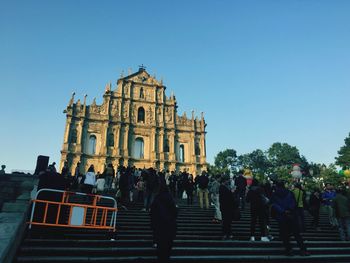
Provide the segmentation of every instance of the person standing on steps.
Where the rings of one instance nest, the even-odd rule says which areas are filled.
[[[193,176],[194,175],[190,174],[185,185],[185,188],[187,196],[187,203],[188,205],[192,205],[193,204],[193,200],[194,184]]]
[[[311,227],[315,228],[316,230],[320,230],[319,227],[319,218],[321,202],[321,196],[320,191],[319,189],[315,189],[313,193],[312,193],[310,197],[308,210],[311,215],[313,218],[311,225]]]
[[[297,204],[293,193],[285,188],[285,184],[284,181],[278,181],[276,184],[276,188],[274,193],[272,194],[271,201],[272,205],[271,210],[273,217],[277,220],[279,228],[280,236],[283,242],[285,249],[285,254],[292,257],[293,253],[292,247],[290,243],[290,234],[293,234],[296,241],[300,249],[300,256],[306,256],[310,255],[307,251],[306,247],[300,234],[296,216],[296,208]]]
[[[94,167],[94,165],[90,165],[90,166],[85,176],[85,179],[83,185],[83,189],[84,193],[89,194],[91,194],[94,186],[95,186],[96,182],[96,177]]]
[[[222,177],[221,184],[219,190],[219,197],[220,209],[222,217],[223,236],[223,240],[227,240],[233,238],[231,227],[232,220],[234,219],[234,216],[237,211],[236,210],[240,211],[239,210],[238,200],[236,200],[235,195],[233,191],[233,189],[231,189],[231,180],[229,176],[225,175],[223,176]]]
[[[346,189],[339,189],[336,196],[333,201],[333,205],[338,224],[338,228],[341,240],[344,241],[350,241],[350,217],[349,204],[349,200],[346,194]]]
[[[219,195],[220,181],[219,183],[220,177],[220,175],[215,175],[217,176],[213,176],[211,181],[209,184],[209,191],[211,195],[211,199],[213,203],[215,208],[215,212],[213,221],[214,223],[218,223],[221,222],[222,218],[221,212],[220,210]]]
[[[265,242],[269,242],[270,241],[268,237],[266,235],[266,231],[265,210],[269,208],[268,207],[269,199],[266,197],[262,187],[261,187],[256,179],[253,179],[252,183],[249,190],[247,194],[246,201],[251,204],[250,205],[251,217],[250,232],[251,234],[250,241],[255,241],[255,229],[257,221],[258,219],[260,228],[261,234],[261,241]]]
[[[5,171],[6,165],[1,165],[1,166],[0,174],[3,175],[7,173]]]
[[[153,238],[156,246],[158,262],[163,263],[169,262],[170,258],[171,251],[176,234],[176,227],[177,209],[174,201],[166,185],[165,181],[160,180],[159,193],[155,197],[152,203],[150,211],[151,221],[151,227],[153,231]]]
[[[238,196],[240,200],[240,204],[239,204],[241,209],[244,210],[245,206],[245,198],[246,200],[245,194],[246,196],[247,181],[245,177],[243,175],[243,171],[239,171],[238,177],[235,180],[235,185],[237,190]]]
[[[106,167],[104,172],[105,180],[105,184],[107,192],[109,192],[112,188],[112,184],[114,177],[115,172],[113,167],[112,163],[108,163]]]
[[[338,224],[336,219],[333,207],[333,200],[336,196],[336,192],[335,192],[332,184],[328,183],[326,183],[325,186],[325,190],[322,195],[322,200],[324,205],[327,210],[329,221],[330,225],[335,228],[336,228]]]
[[[302,188],[302,187],[301,183],[296,183],[293,190],[292,191],[296,200],[296,216],[300,232],[302,233],[306,231],[305,225],[304,212],[305,197],[305,192]]]
[[[198,191],[200,208],[203,208],[203,200],[205,203],[205,208],[208,209],[209,207],[209,193],[208,189],[209,179],[207,174],[204,170],[201,175],[199,177],[197,182],[198,184]]]

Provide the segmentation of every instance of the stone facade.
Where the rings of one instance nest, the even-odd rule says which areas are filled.
[[[91,105],[86,105],[86,95],[82,104],[80,100],[74,101],[74,92],[65,112],[67,117],[64,135],[64,141],[61,156],[60,166],[62,169],[64,161],[68,161],[69,168],[72,173],[78,162],[81,161],[81,172],[85,172],[90,165],[94,164],[96,172],[103,172],[106,163],[112,162],[113,166],[124,165],[136,166],[136,168],[146,168],[153,167],[160,170],[166,169],[177,171],[185,169],[195,175],[206,169],[206,125],[203,114],[200,118],[194,116],[194,111],[189,119],[185,112],[181,117],[177,113],[177,103],[174,95],[167,97],[165,93],[166,88],[163,83],[150,76],[142,66],[138,72],[121,78],[117,81],[117,87],[113,91],[110,83],[106,86],[102,105],[97,105],[94,99]]]

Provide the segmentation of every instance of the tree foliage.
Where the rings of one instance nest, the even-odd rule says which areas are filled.
[[[301,161],[301,157],[299,153],[299,150],[294,146],[290,146],[289,144],[285,143],[276,142],[268,149],[267,154],[268,152],[268,157],[271,163],[274,167],[278,167],[287,165],[291,165],[294,163],[300,163]]]
[[[219,173],[228,174],[233,170],[237,163],[237,154],[235,150],[233,149],[226,149],[226,150],[219,152],[215,158],[214,163],[215,167]]]
[[[345,145],[341,147],[339,151],[338,152],[338,157],[334,158],[336,159],[336,164],[340,166],[344,169],[346,169],[350,168],[350,132],[348,137],[344,139],[345,143]]]

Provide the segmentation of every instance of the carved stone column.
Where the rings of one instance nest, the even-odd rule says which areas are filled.
[[[175,132],[173,131],[172,130],[169,134],[169,160],[171,161],[175,161],[176,158],[175,153]]]
[[[115,156],[119,156],[120,154],[120,136],[121,128],[119,124],[115,127],[115,139],[113,155]]]
[[[125,159],[129,157],[128,147],[129,135],[129,126],[125,126],[124,131],[123,138],[124,136],[123,147],[123,155],[124,159]]]
[[[205,164],[206,162],[206,152],[205,137],[205,132],[202,132],[200,141],[201,145],[201,150],[200,148],[201,152],[200,150],[201,156],[200,154],[201,158],[201,164]]]
[[[156,147],[155,149],[156,141],[156,132],[155,128],[152,128],[151,132],[151,136],[150,138],[151,142],[150,157],[151,160],[155,160],[156,158]]]
[[[82,143],[83,131],[83,120],[80,120],[77,125],[77,136],[76,151],[77,153],[81,153],[82,149],[82,145],[81,141]]]
[[[160,160],[164,160],[164,132],[162,129],[159,133],[159,138],[158,136],[159,141],[158,146],[159,146],[158,148],[159,158]]]
[[[71,126],[72,117],[67,117],[66,125],[65,129],[64,138],[63,149],[61,150],[65,151],[68,151],[69,141],[70,128]]]

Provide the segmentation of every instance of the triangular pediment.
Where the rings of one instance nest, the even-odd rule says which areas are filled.
[[[123,80],[132,81],[136,83],[152,85],[157,85],[161,86],[163,84],[149,74],[146,70],[142,69],[139,70],[139,71],[127,76],[121,79]]]

